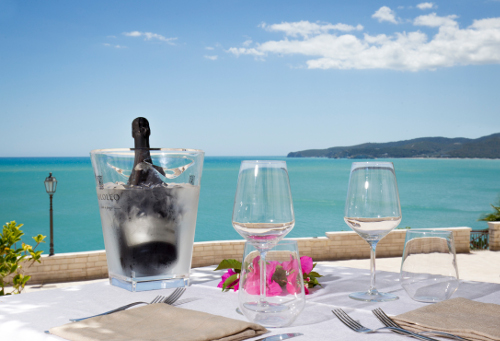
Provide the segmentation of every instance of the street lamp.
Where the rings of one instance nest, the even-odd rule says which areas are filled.
[[[50,251],[49,256],[50,256],[54,255],[53,240],[53,213],[52,198],[54,193],[56,192],[57,182],[56,178],[52,176],[52,173],[49,173],[49,177],[46,178],[44,182],[46,190],[50,197]]]

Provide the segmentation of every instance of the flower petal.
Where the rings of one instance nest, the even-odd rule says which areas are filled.
[[[267,264],[266,265],[266,274],[267,284],[271,284],[272,280],[272,277],[276,269],[276,266],[281,264],[277,261],[272,261]]]
[[[273,281],[271,282],[267,288],[266,295],[267,296],[276,296],[281,294],[282,292],[282,290],[280,286],[277,282]]]
[[[285,271],[290,272],[298,269],[298,262],[296,259],[295,260],[291,254],[290,256],[290,261],[286,261],[282,263],[282,265]]]
[[[297,284],[297,277],[298,273],[297,271],[293,271],[290,275],[287,276],[287,284],[286,286],[288,293],[293,295],[299,292],[301,290],[300,289]]]
[[[312,271],[313,267],[313,261],[311,257],[306,256],[302,256],[300,259],[302,270],[302,271],[304,274],[308,274]]]

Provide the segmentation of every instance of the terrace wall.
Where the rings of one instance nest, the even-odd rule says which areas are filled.
[[[489,230],[489,249],[492,251],[500,251],[500,222],[488,222]]]
[[[29,267],[25,268],[25,275],[31,275],[30,284],[88,280],[102,278],[106,278],[108,274],[105,250],[84,252],[56,254],[52,256],[43,255],[40,263],[36,263]],[[327,232],[326,237],[310,238],[296,238],[301,256],[310,256],[315,261],[321,261],[351,259],[361,259],[370,257],[370,250],[368,244],[353,231],[346,232]],[[199,267],[217,264],[224,259],[234,259],[241,260],[244,247],[244,240],[232,240],[226,241],[198,242],[194,243],[192,262],[192,267]],[[396,229],[389,233],[377,246],[377,257],[400,257],[403,251],[406,229]],[[467,227],[445,228],[453,231],[457,253],[469,253],[470,232],[471,228]]]

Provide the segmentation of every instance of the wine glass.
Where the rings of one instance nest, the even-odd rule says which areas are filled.
[[[253,161],[242,161],[239,173],[238,181],[233,210],[232,223],[237,232],[256,248],[260,255],[260,276],[259,301],[246,303],[246,308],[259,312],[275,312],[287,308],[281,305],[267,302],[266,293],[267,274],[266,269],[266,254],[271,249],[292,229],[295,223],[293,207],[287,168],[285,161],[257,160]]]
[[[371,260],[370,264],[371,276],[370,289],[366,292],[358,292],[348,295],[354,299],[364,301],[377,302],[390,301],[398,299],[396,295],[378,292],[375,286],[375,276],[376,270],[375,266],[376,250],[377,243],[400,223],[402,217],[394,165],[390,162],[355,162],[352,164],[345,208],[345,221],[349,227],[369,243],[371,251]]]

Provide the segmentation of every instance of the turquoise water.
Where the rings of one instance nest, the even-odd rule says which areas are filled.
[[[28,238],[39,233],[49,236],[49,197],[46,193],[43,182],[51,171],[58,181],[57,191],[54,197],[54,245],[56,253],[104,249],[93,172],[89,158],[0,158],[0,181],[2,192],[0,199],[0,219],[2,223],[12,220],[25,224],[23,228]],[[500,160],[438,159],[391,159],[396,169],[403,215],[400,227],[409,226],[413,228],[468,226],[474,229],[482,229],[487,227],[486,223],[476,221],[480,215],[491,211],[489,204],[496,201],[500,192]],[[300,237],[323,236],[326,231],[350,230],[343,220],[343,213],[350,168],[352,160],[284,158],[271,158],[287,160],[297,223],[288,237]],[[242,159],[262,159],[262,157],[206,157],[203,172],[195,241],[242,239],[233,229],[231,223],[232,209],[239,167]],[[48,238],[42,249],[48,252]]]

